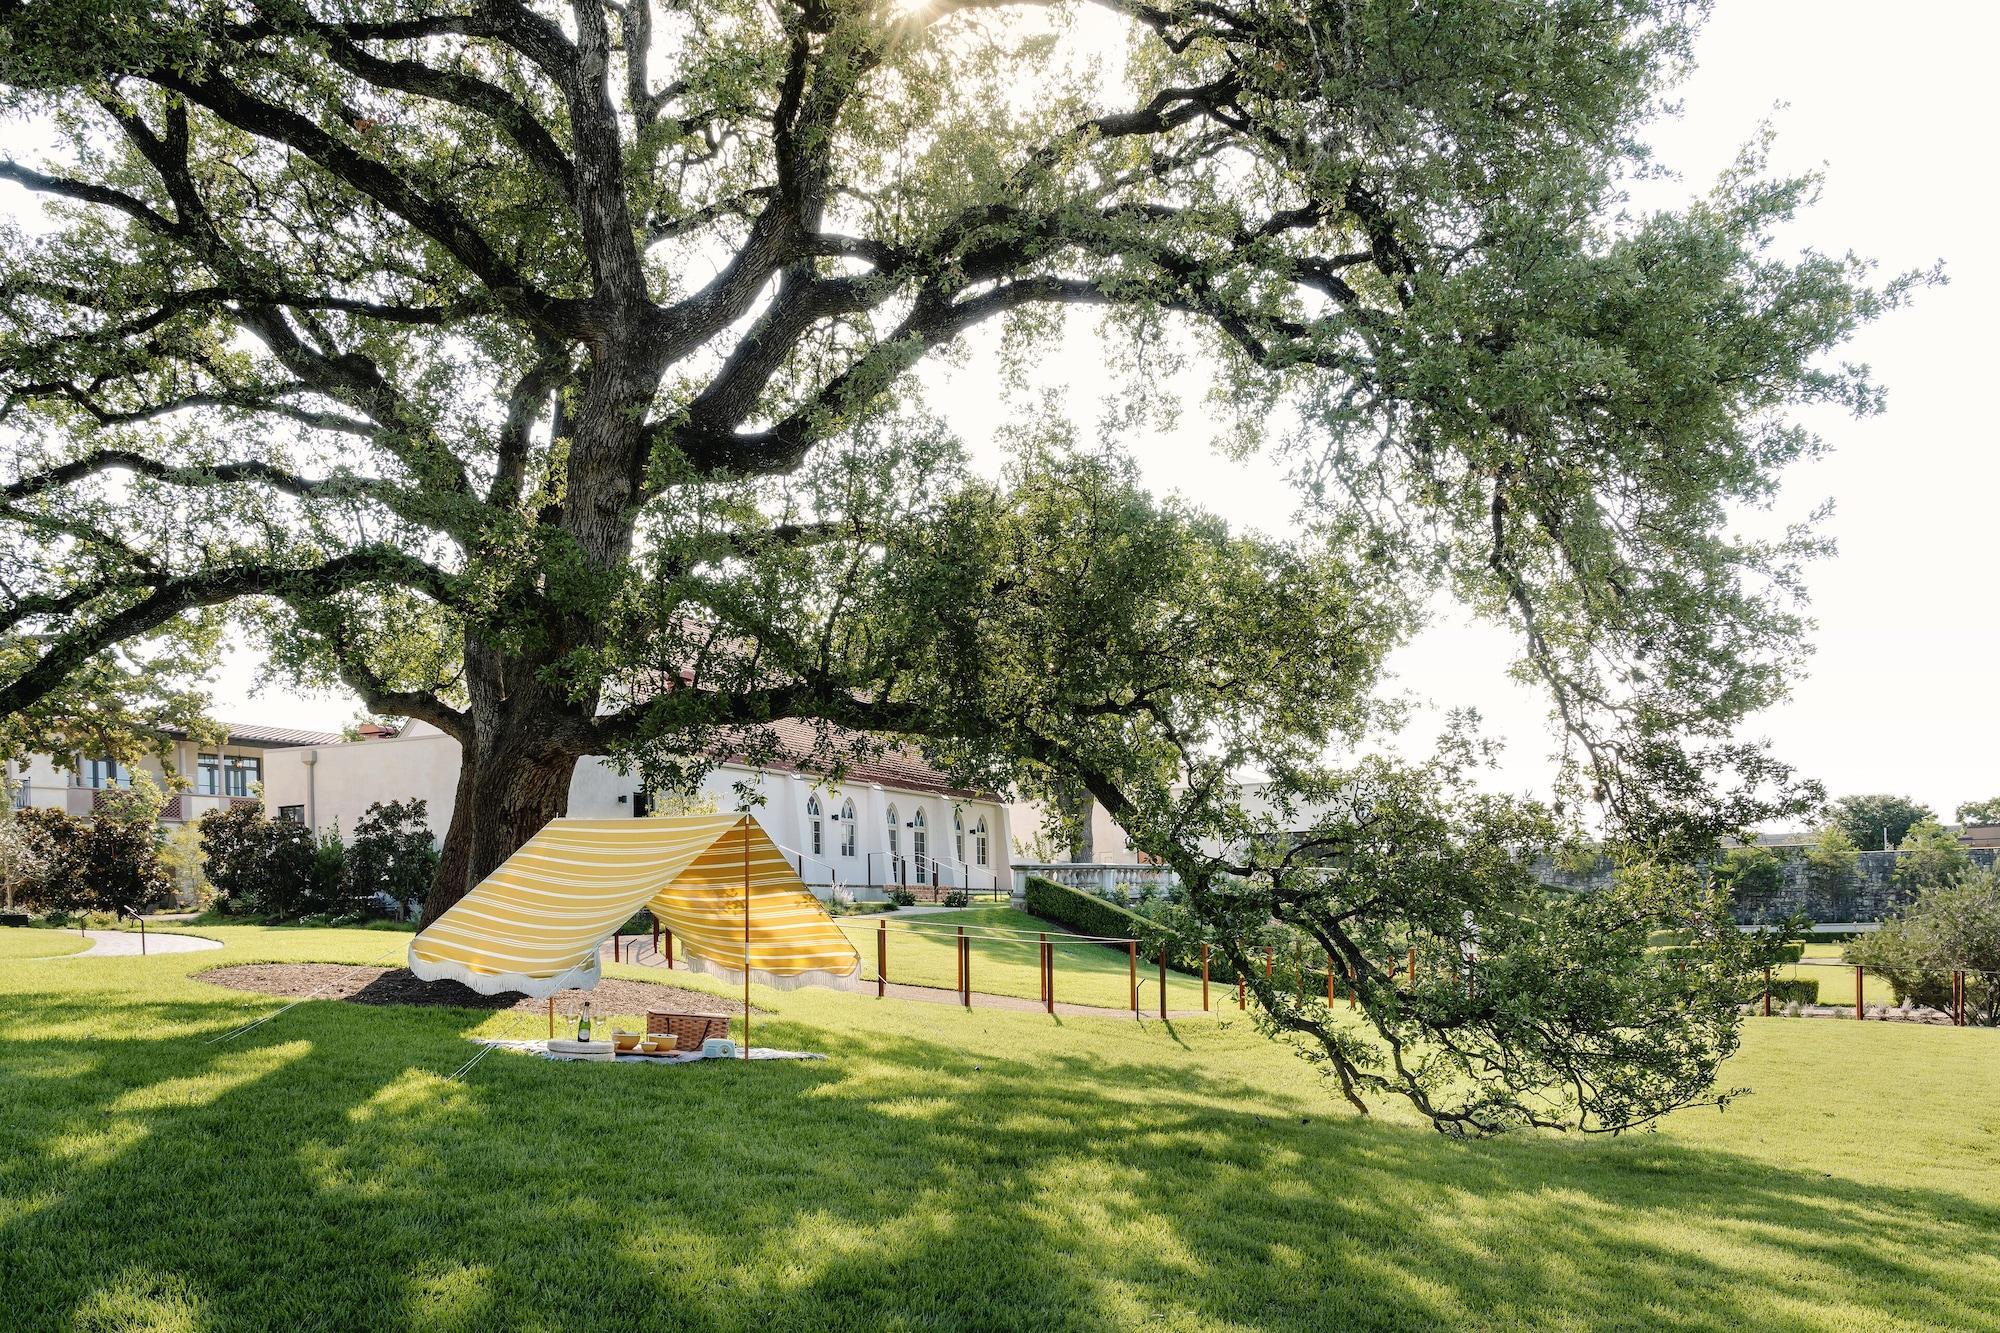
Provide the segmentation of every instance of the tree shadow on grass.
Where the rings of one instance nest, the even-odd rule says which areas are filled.
[[[1000,1327],[1746,1327],[2000,1325],[2000,1274],[1989,1251],[2000,1206],[1932,1189],[1878,1189],[1651,1137],[1613,1143],[1525,1137],[1473,1145],[1362,1118],[1207,1067],[1037,1050],[1026,1022],[938,1041],[850,1023],[834,1029],[772,1019],[769,1039],[828,1051],[826,1063],[567,1066],[496,1053],[461,1083],[438,1078],[491,1015],[451,1009],[369,1010],[315,1001],[229,1043],[211,1043],[215,1006],[137,1003],[112,1013],[119,1040],[0,1038],[0,1282],[13,1328],[116,1326],[178,1320],[234,1327],[885,1328]],[[61,996],[15,997],[12,1031],[32,1033],[68,1012]],[[209,1024],[210,1031],[147,1038],[144,1020]]]

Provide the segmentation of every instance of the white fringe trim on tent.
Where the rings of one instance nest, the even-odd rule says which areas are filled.
[[[824,969],[817,969],[795,974],[780,974],[754,968],[750,970],[751,983],[782,991],[790,991],[807,987],[849,989],[860,972],[859,962],[851,970],[843,973]],[[677,961],[677,966],[740,985],[744,976],[743,970],[684,953]]]
[[[522,993],[532,998],[544,998],[566,989],[592,989],[601,978],[600,960],[594,956],[586,963],[550,978],[538,978],[516,973],[497,973],[477,972],[455,962],[422,960],[417,957],[413,939],[407,955],[408,967],[415,976],[425,981],[456,980],[482,995],[493,996],[510,992]]]

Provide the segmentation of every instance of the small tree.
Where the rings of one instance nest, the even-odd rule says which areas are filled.
[[[287,917],[314,909],[319,853],[312,835],[301,825],[288,820],[269,820],[256,806],[247,805],[211,813],[200,820],[201,838],[210,880],[215,884],[224,910]]]
[[[213,896],[214,889],[206,874],[206,861],[199,827],[191,822],[172,829],[160,844],[160,858],[175,891],[183,901],[198,908],[206,906]]]
[[[1711,868],[1717,882],[1727,887],[1732,899],[1740,903],[1773,897],[1781,888],[1784,880],[1783,863],[1770,849],[1760,846],[1741,846],[1727,849]]]
[[[1854,897],[1856,867],[1859,861],[1859,850],[1843,826],[1833,824],[1823,829],[1805,852],[1808,879],[1814,889],[1829,899],[1839,908],[1850,906]]]
[[[1935,811],[1911,798],[1889,794],[1863,794],[1842,798],[1830,807],[1831,820],[1845,832],[1856,849],[1885,850],[1898,846],[1916,823],[1936,819]]]
[[[77,910],[83,896],[82,845],[88,829],[84,821],[59,810],[47,808],[30,808],[18,812],[13,819],[14,834],[23,852],[16,901],[27,910],[45,913]]]
[[[57,810],[36,808],[18,812],[13,821],[32,871],[20,884],[19,902],[43,913],[136,910],[152,906],[165,897],[170,884],[158,856],[153,822],[111,814],[87,821]]]
[[[1850,942],[1845,952],[1847,960],[1884,973],[1899,1000],[1907,996],[1932,1007],[1945,1008],[1950,1001],[1952,972],[1964,969],[1968,1022],[1985,1025],[2000,1023],[2000,986],[1996,986],[1996,974],[2000,974],[2000,875],[1990,869],[1969,869],[1947,883],[1922,888],[1915,900],[1876,931]]]
[[[427,803],[421,799],[371,804],[357,822],[346,860],[351,896],[359,905],[379,896],[403,908],[424,898],[439,860],[434,838],[427,824]]]
[[[1955,819],[1961,824],[1979,824],[2000,823],[2000,795],[1986,800],[1962,803],[1955,811]]]
[[[34,881],[41,872],[43,851],[40,840],[34,836],[33,827],[19,818],[13,802],[14,784],[0,776],[0,907],[9,912],[16,910],[16,896],[23,886]]]
[[[1915,824],[1899,845],[1894,877],[1900,887],[1933,887],[1956,881],[1971,865],[1971,859],[1955,833],[1946,829],[1935,820],[1927,819]]]
[[[75,906],[83,910],[116,913],[149,909],[164,901],[171,893],[171,882],[159,858],[155,823],[133,819],[100,817],[87,822],[81,844],[80,889]]]

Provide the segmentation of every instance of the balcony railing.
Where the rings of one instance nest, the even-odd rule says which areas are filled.
[[[1163,891],[1179,886],[1178,874],[1168,866],[1149,863],[1100,864],[1088,863],[1016,863],[1012,867],[1016,897],[1025,894],[1027,876],[1034,875],[1090,893],[1123,895],[1127,901],[1136,900],[1147,886]]]

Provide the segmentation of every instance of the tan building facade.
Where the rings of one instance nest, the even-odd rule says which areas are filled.
[[[5,763],[5,775],[16,808],[55,808],[80,817],[90,818],[107,791],[130,787],[135,769],[147,773],[166,791],[177,776],[189,785],[169,795],[159,819],[163,825],[173,826],[198,820],[205,813],[259,800],[269,754],[303,745],[338,744],[342,738],[336,733],[229,722],[227,738],[220,744],[199,743],[180,735],[170,736],[165,759],[150,754],[133,767],[105,757],[63,757],[39,755]]]

